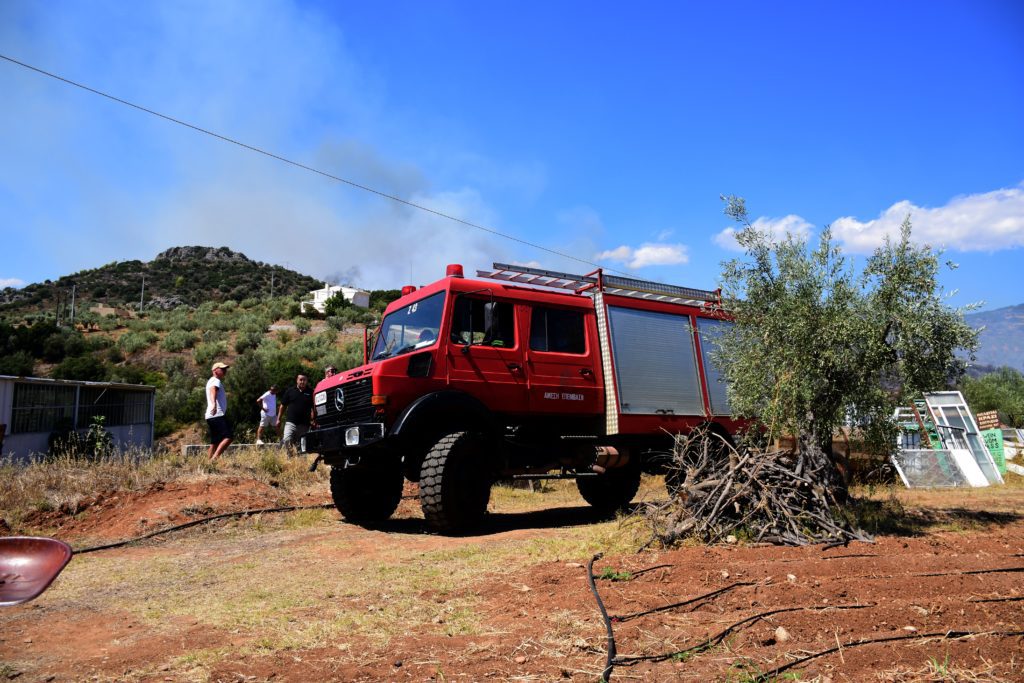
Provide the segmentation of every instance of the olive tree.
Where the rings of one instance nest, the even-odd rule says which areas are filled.
[[[965,377],[961,387],[971,408],[977,412],[997,410],[1002,421],[1009,426],[1017,428],[1024,427],[1024,374],[1013,367],[1002,367],[979,378]]]
[[[870,446],[883,449],[894,442],[893,408],[902,395],[947,388],[964,374],[966,360],[956,352],[963,349],[972,360],[978,334],[963,321],[963,309],[953,309],[945,304],[937,283],[940,253],[930,247],[912,244],[910,218],[903,223],[899,238],[885,241],[858,271],[834,241],[829,228],[822,231],[815,246],[793,234],[778,239],[750,223],[743,198],[725,196],[727,214],[743,226],[735,236],[746,256],[723,263],[723,300],[737,323],[721,338],[717,359],[729,384],[730,401],[735,413],[758,420],[771,438],[784,434],[794,435],[801,451],[820,462],[831,457],[832,436],[844,423],[856,426]]]

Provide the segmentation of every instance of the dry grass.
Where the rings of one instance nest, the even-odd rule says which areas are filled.
[[[133,449],[96,461],[72,457],[39,458],[26,462],[16,462],[8,458],[0,459],[0,516],[12,530],[19,530],[25,517],[35,512],[64,509],[74,511],[82,500],[104,492],[144,490],[157,483],[232,476],[251,479],[273,485],[285,493],[295,493],[314,486],[320,492],[326,485],[327,467],[309,474],[306,459],[285,457],[279,450],[250,448],[234,450],[218,462],[210,463],[204,454],[186,457],[176,452]]]

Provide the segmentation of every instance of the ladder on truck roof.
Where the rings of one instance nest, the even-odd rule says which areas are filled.
[[[493,270],[476,270],[479,277],[529,285],[569,290],[579,293],[585,293],[595,288],[609,294],[641,299],[699,306],[710,304],[721,305],[721,290],[712,291],[666,284],[650,281],[606,275],[601,269],[585,275],[577,275],[528,267],[498,263],[493,263]]]

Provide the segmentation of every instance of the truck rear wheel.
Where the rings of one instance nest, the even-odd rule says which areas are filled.
[[[333,502],[338,510],[347,521],[358,523],[380,521],[387,519],[392,515],[400,502],[403,488],[403,477],[400,462],[393,456],[378,458],[371,462],[365,462],[353,467],[332,467],[330,481]]]
[[[604,473],[596,476],[580,477],[576,479],[577,487],[581,495],[590,505],[603,514],[611,514],[629,504],[638,491],[641,478],[641,469],[638,462],[631,460],[628,464],[622,467],[611,469]]]
[[[444,533],[458,533],[467,531],[478,525],[486,512],[492,481],[486,458],[486,442],[481,434],[461,431],[444,435],[429,451],[423,461],[420,476],[420,497],[423,514],[429,526],[435,530]]]

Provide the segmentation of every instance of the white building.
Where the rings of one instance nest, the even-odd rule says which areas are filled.
[[[354,305],[363,308],[368,308],[370,293],[365,291],[354,288],[324,283],[324,288],[310,292],[313,299],[304,301],[301,304],[303,312],[311,307],[321,313],[325,313],[325,305],[327,300],[336,294],[340,293],[343,297]]]
[[[154,434],[155,386],[51,379],[28,377],[0,376],[0,455],[24,460],[34,454],[46,454],[51,433],[71,430],[83,432],[91,425],[94,416],[104,416],[104,428],[113,436],[114,444],[121,449],[131,446],[152,447]]]

